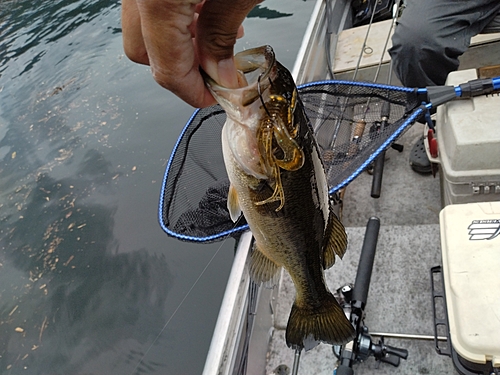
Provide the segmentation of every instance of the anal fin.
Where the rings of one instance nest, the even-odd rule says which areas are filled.
[[[325,233],[323,245],[323,268],[326,269],[330,268],[335,263],[335,259],[336,255],[342,258],[345,253],[347,246],[347,236],[345,228],[330,207],[329,220]]]
[[[266,287],[271,288],[277,284],[280,275],[279,271],[281,267],[263,253],[258,247],[257,243],[254,242],[254,246],[253,251],[251,255],[250,264],[249,268],[250,274],[254,282],[258,284],[262,284]]]

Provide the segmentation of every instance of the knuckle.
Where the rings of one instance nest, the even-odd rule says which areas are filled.
[[[210,46],[210,52],[217,60],[221,60],[226,59],[232,56],[233,52],[233,48],[236,42],[237,33],[227,33],[226,31],[219,29],[215,29],[210,36],[207,36],[207,45]]]

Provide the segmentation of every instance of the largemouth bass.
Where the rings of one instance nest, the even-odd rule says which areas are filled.
[[[226,112],[227,118],[222,131],[222,141],[224,161],[231,185],[228,196],[228,209],[234,222],[243,212],[255,239],[250,265],[251,277],[258,283],[271,283],[279,277],[279,271],[283,266],[290,274],[296,289],[296,296],[289,318],[286,331],[286,342],[290,348],[310,350],[320,342],[341,345],[354,338],[354,330],[338,303],[327,287],[324,280],[324,270],[334,264],[336,256],[342,257],[347,247],[347,236],[343,226],[331,209],[326,176],[312,128],[306,116],[293,79],[289,71],[278,62],[271,47],[265,46],[238,53],[235,57],[241,88],[229,89],[222,87],[205,75],[207,85],[218,102]]]

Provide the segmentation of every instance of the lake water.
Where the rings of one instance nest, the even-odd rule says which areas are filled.
[[[234,240],[208,245],[184,243],[168,237],[158,225],[158,201],[164,170],[174,143],[194,109],[154,83],[148,68],[131,63],[122,52],[119,2],[114,0],[0,0],[0,374],[82,375],[87,374],[201,374],[234,254]],[[289,0],[265,0],[244,23],[246,35],[237,45],[237,51],[269,43],[280,61],[291,70],[315,1]]]

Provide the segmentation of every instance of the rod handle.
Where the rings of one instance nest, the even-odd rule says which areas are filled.
[[[359,262],[352,296],[352,300],[361,302],[363,305],[366,304],[370,281],[374,262],[374,258],[377,244],[380,225],[380,220],[376,217],[371,217],[368,221],[367,225]]]
[[[371,198],[379,198],[381,194],[381,190],[383,173],[385,160],[385,151],[383,151],[374,162],[373,173],[371,193]]]
[[[340,364],[336,369],[334,375],[352,375],[354,374],[354,370],[350,367],[345,365]]]

